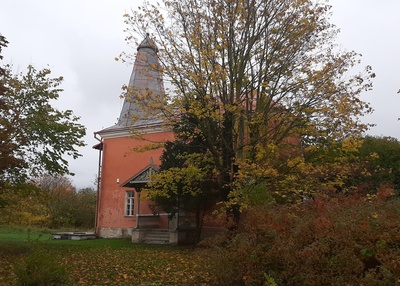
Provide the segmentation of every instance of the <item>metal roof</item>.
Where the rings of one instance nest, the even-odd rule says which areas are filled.
[[[164,89],[158,56],[157,55],[158,49],[154,41],[147,34],[145,38],[138,47],[136,56],[132,72],[128,86],[128,94],[125,99],[117,124],[113,126],[104,129],[96,133],[100,134],[107,133],[111,131],[124,130],[137,127],[148,126],[161,125],[162,121],[159,116],[154,115],[150,115],[145,110],[151,102],[161,99],[164,93]]]

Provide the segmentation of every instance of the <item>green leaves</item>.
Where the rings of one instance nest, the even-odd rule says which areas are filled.
[[[73,115],[71,110],[61,111],[51,105],[53,101],[57,99],[62,91],[59,87],[62,82],[62,77],[50,78],[51,71],[47,69],[38,70],[28,65],[27,72],[13,75],[10,66],[6,66],[6,73],[4,79],[6,90],[4,94],[0,94],[0,119],[0,154],[2,158],[0,166],[0,176],[4,180],[11,180],[22,179],[32,176],[37,176],[46,172],[53,174],[70,174],[65,156],[70,156],[75,159],[81,156],[76,148],[85,145],[82,138],[86,133],[85,127],[77,122],[80,118]]]
[[[189,155],[187,153],[184,157],[184,166],[172,166],[167,169],[162,168],[160,172],[152,176],[152,181],[148,187],[148,197],[154,201],[166,211],[172,211],[178,208],[189,211],[193,211],[197,209],[203,209],[207,203],[210,203],[215,195],[212,185],[212,181],[214,177],[213,170],[210,166],[206,155],[193,153]]]

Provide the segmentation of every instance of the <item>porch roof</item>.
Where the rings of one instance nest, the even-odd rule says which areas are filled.
[[[149,182],[151,182],[151,176],[159,171],[159,166],[157,166],[152,163],[149,164],[149,165],[139,172],[132,177],[121,185],[123,187],[139,188],[143,187]]]

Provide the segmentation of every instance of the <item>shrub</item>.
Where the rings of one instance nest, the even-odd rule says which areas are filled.
[[[318,198],[303,205],[258,207],[248,210],[243,216],[238,234],[226,238],[228,243],[214,243],[208,253],[215,262],[209,270],[216,278],[215,285],[286,285],[396,285],[396,277],[400,277],[400,231],[398,225],[400,217],[400,201],[393,199],[387,201],[388,195],[378,195],[370,199],[354,196],[345,196],[326,199]]]
[[[15,273],[17,277],[17,284],[23,286],[44,286],[67,285],[69,284],[69,279],[68,274],[66,270],[62,265],[57,262],[55,258],[48,253],[39,243],[35,243],[31,251],[28,255],[23,258],[22,262],[17,264],[15,268]]]

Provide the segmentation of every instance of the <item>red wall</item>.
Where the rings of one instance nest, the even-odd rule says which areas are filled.
[[[154,164],[159,165],[163,148],[142,152],[133,151],[132,148],[146,145],[149,142],[125,136],[120,138],[103,139],[103,148],[100,191],[99,198],[97,228],[132,228],[136,226],[136,216],[131,217],[125,216],[125,199],[126,191],[132,189],[119,187],[149,165],[151,157],[153,158]],[[162,132],[143,135],[144,138],[154,142],[173,140],[173,132]],[[151,213],[145,201],[140,201],[140,213]],[[138,200],[137,195],[135,192],[135,208]]]

